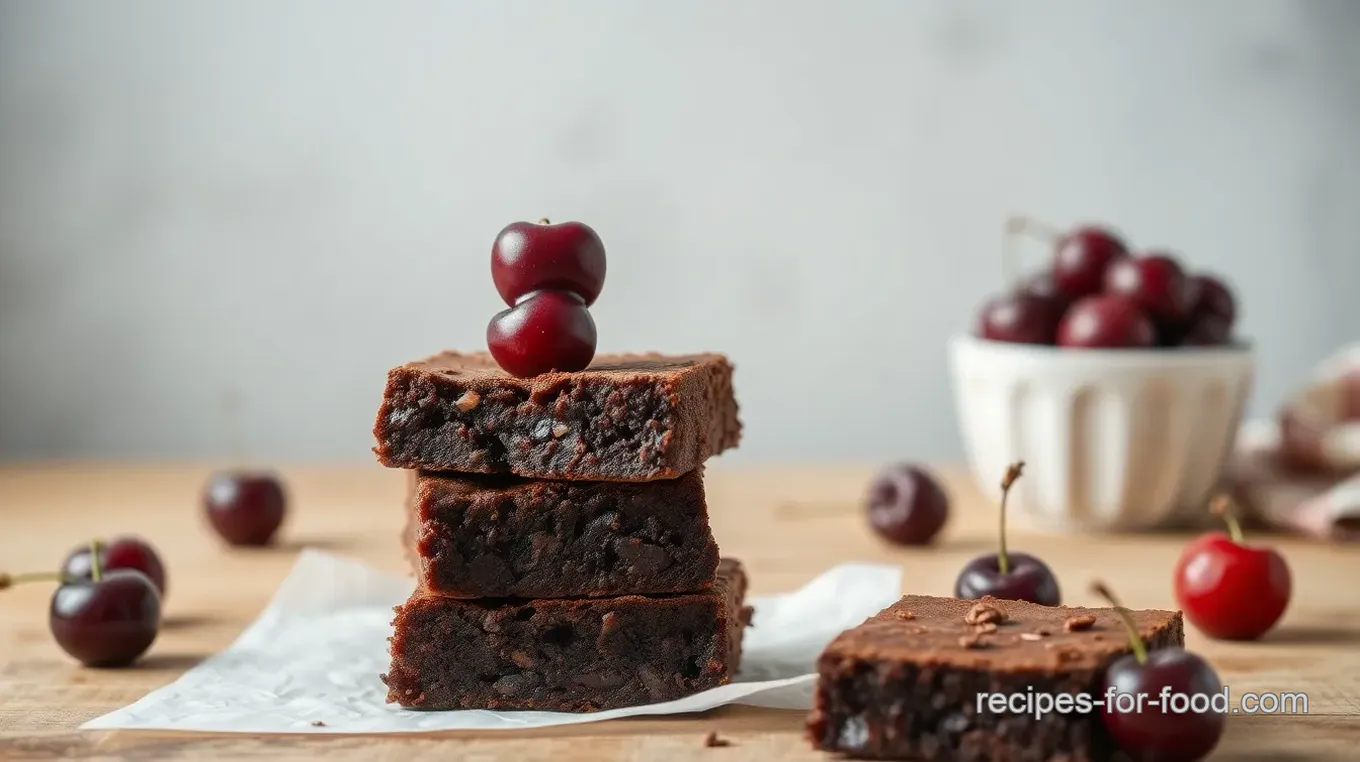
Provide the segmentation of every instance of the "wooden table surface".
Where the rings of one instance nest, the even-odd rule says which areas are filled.
[[[50,585],[29,585],[0,593],[0,759],[92,758],[105,759],[227,758],[440,759],[589,762],[620,760],[786,761],[831,759],[810,750],[802,734],[802,712],[728,708],[692,717],[611,721],[540,732],[491,732],[400,736],[260,736],[78,731],[79,724],[139,698],[230,643],[261,610],[304,546],[364,559],[382,570],[403,570],[398,538],[405,475],[368,466],[284,468],[294,503],[279,548],[247,552],[224,549],[200,522],[198,495],[209,468],[196,466],[76,464],[0,467],[0,570],[27,571],[54,568],[70,547],[95,537],[133,531],[149,538],[165,555],[169,571],[165,629],[139,668],[98,672],[77,667],[52,643],[45,620]],[[859,500],[871,469],[818,467],[738,468],[714,464],[707,479],[714,531],[724,552],[747,562],[756,594],[791,590],[836,563],[852,560],[900,563],[908,592],[949,595],[958,567],[973,555],[993,550],[995,512],[955,469],[942,469],[955,504],[952,520],[935,549],[909,550],[885,546],[869,532]],[[1355,759],[1360,737],[1360,550],[1299,540],[1280,540],[1295,573],[1296,598],[1281,627],[1263,643],[1219,645],[1190,631],[1187,645],[1210,658],[1233,693],[1302,692],[1308,696],[1308,714],[1233,716],[1215,759],[1272,760]],[[1169,574],[1185,537],[1158,536],[1078,538],[1032,535],[1016,529],[1010,545],[1046,558],[1064,583],[1066,603],[1099,605],[1085,587],[1097,575],[1117,588],[1130,606],[1174,608]],[[712,730],[733,743],[727,748],[704,748],[703,739]]]

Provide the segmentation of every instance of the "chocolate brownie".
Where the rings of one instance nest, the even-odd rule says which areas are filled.
[[[624,596],[611,598],[526,600],[496,602],[459,600],[418,592],[395,612],[391,670],[382,678],[388,687],[388,702],[410,708],[433,710],[482,709],[587,712],[673,700],[727,683],[738,669],[742,636],[751,612],[743,606],[747,576],[737,560],[723,559],[714,585],[710,591],[662,596]]]
[[[410,552],[423,585],[429,592],[457,598],[565,598],[689,592],[708,589],[714,580],[720,556],[708,523],[702,468],[675,479],[641,483],[528,480],[519,477],[420,473],[411,507]]]
[[[808,730],[813,747],[863,759],[909,759],[990,762],[1049,760],[1093,762],[1116,759],[1116,747],[1102,725],[1098,706],[1089,711],[1050,711],[1035,719],[1034,712],[995,713],[985,705],[990,694],[1084,694],[1094,700],[1103,699],[1102,682],[1106,666],[1131,651],[1126,634],[1113,609],[1053,607],[987,598],[977,601],[909,595],[831,642],[816,665],[819,677]],[[1129,612],[1150,650],[1184,645],[1183,619],[1180,612],[1149,610]]]
[[[599,481],[644,481],[675,478],[700,466],[706,459],[738,445],[742,429],[732,386],[732,367],[722,355],[600,355],[585,372],[546,374],[528,379],[514,378],[498,368],[489,354],[446,353],[391,369],[374,430],[378,460],[387,467],[471,473],[513,473],[527,478]]]

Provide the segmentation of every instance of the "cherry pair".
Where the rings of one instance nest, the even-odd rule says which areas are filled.
[[[531,377],[552,371],[571,372],[585,369],[593,359],[597,342],[596,328],[588,309],[597,299],[603,287],[606,269],[605,249],[598,235],[589,227],[577,221],[552,225],[545,219],[536,224],[517,222],[505,227],[494,241],[492,252],[492,277],[498,292],[509,308],[494,316],[487,327],[488,349],[502,369],[516,377]]]
[[[157,637],[161,622],[161,603],[166,590],[165,568],[156,551],[145,541],[134,537],[121,537],[107,543],[98,540],[74,550],[68,555],[59,572],[16,575],[0,574],[0,589],[27,582],[54,580],[59,582],[49,604],[49,629],[58,645],[82,664],[93,667],[119,667],[131,664],[146,652]]]

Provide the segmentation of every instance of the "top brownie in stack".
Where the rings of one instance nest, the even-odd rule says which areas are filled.
[[[729,363],[722,355],[599,355],[586,371],[517,378],[502,371],[488,353],[466,354],[447,352],[391,370],[374,430],[378,460],[387,467],[470,473],[507,473],[531,479],[638,482],[677,478],[697,468],[708,458],[739,445],[741,430]]]

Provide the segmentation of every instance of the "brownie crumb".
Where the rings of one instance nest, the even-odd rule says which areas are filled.
[[[1051,631],[1046,628],[1040,628],[1035,631],[1035,633],[1042,637],[1047,637],[1051,635]]]
[[[905,620],[911,620],[915,619],[915,614],[907,610],[898,610],[893,613],[898,619]]]
[[[731,741],[723,738],[719,737],[716,731],[710,731],[704,739],[704,747],[710,748],[728,747],[732,745]]]
[[[749,627],[752,626],[754,612],[754,608],[748,605],[742,607],[739,613],[739,620],[743,626]]]
[[[1028,641],[1041,641],[1045,636],[1045,634],[1041,632],[1032,633],[1026,632],[1019,635],[1020,639]]]
[[[1065,620],[1063,626],[1065,631],[1070,632],[1077,632],[1091,629],[1094,625],[1096,621],[1095,617],[1091,615],[1083,615],[1070,617]]]
[[[314,727],[325,727],[326,723],[317,719],[310,724]]]
[[[967,624],[976,625],[989,624],[1000,624],[1006,620],[1005,614],[1000,609],[982,602],[976,604],[965,613],[964,620]]]

